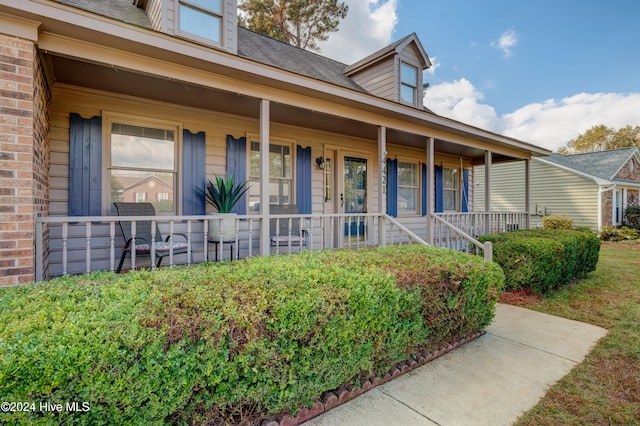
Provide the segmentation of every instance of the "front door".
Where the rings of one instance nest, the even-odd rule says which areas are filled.
[[[344,156],[342,193],[340,195],[340,203],[342,210],[345,214],[362,213],[366,213],[368,204],[367,171],[367,159],[348,156]],[[361,217],[347,217],[344,226],[344,235],[351,238],[364,237],[365,233],[365,220]]]

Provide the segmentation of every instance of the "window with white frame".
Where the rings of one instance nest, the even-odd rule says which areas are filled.
[[[109,117],[107,127],[109,133],[107,150],[108,156],[106,178],[109,212],[116,213],[112,203],[119,201],[130,202],[152,202],[158,213],[176,214],[175,198],[177,182],[177,163],[178,127],[167,126],[149,125],[143,122],[137,123],[124,118],[116,117]],[[162,193],[162,195],[148,197],[147,193],[155,194]]]
[[[269,149],[269,166],[270,204],[287,205],[291,204],[292,200],[293,187],[292,166],[293,162],[292,153],[292,145],[288,144],[270,144]],[[261,186],[260,173],[260,142],[251,142],[249,180],[251,184],[249,191],[249,212],[256,212],[260,211],[260,190]]]
[[[221,42],[222,26],[222,9],[221,0],[177,0],[178,10],[178,32],[184,35],[192,36],[203,41],[219,44]]]
[[[402,101],[415,105],[417,104],[418,74],[418,69],[415,67],[406,63],[402,62],[400,66],[400,93]]]
[[[399,214],[418,214],[419,192],[419,168],[417,162],[398,161],[398,194],[397,198],[398,206],[397,206]]]
[[[460,180],[459,170],[456,168],[443,167],[443,207],[444,211],[458,211]]]

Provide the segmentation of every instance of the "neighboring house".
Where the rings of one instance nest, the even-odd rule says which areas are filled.
[[[156,212],[168,212],[172,213],[174,211],[173,202],[173,182],[163,180],[161,176],[156,176],[152,175],[143,178],[133,177],[134,181],[126,185],[126,177],[121,177],[120,180],[111,184],[111,190],[117,192],[111,195],[112,201],[135,202],[149,202],[154,204]],[[123,185],[121,190],[119,185]]]
[[[570,155],[554,154],[548,157],[536,158],[530,164],[530,182],[531,226],[542,226],[542,217],[549,215],[565,215],[573,218],[573,226],[587,226],[594,230],[599,230],[604,226],[617,226],[622,224],[624,212],[628,206],[638,206],[640,197],[640,151],[636,147],[607,151]],[[523,163],[514,163],[494,165],[491,172],[491,206],[494,211],[523,209],[525,193],[522,188],[525,178],[525,169]],[[483,191],[484,183],[483,166],[476,168],[478,177],[475,188],[479,196],[475,198],[476,206],[482,209],[484,205]]]
[[[126,175],[161,179],[163,189],[152,196],[150,190],[133,190],[134,201],[162,201],[165,208],[156,218],[163,233],[182,232],[189,236],[190,257],[178,255],[173,263],[200,262],[208,256],[204,224],[205,204],[194,190],[207,177],[235,174],[237,180],[250,180],[251,190],[237,207],[239,235],[234,248],[240,256],[270,254],[270,205],[296,205],[311,238],[309,249],[341,247],[354,241],[365,245],[393,243],[392,229],[436,243],[435,221],[455,234],[458,220],[466,231],[493,217],[474,208],[472,166],[479,164],[525,160],[550,154],[548,150],[433,114],[422,106],[423,71],[432,65],[415,33],[349,66],[238,27],[236,1],[205,2],[193,0],[3,0],[0,6],[0,190],[0,211],[4,215],[0,232],[0,285],[11,285],[62,274],[112,268],[123,241],[111,206],[124,196]],[[443,223],[439,215],[447,213],[452,224]],[[517,220],[527,223],[526,207]]]

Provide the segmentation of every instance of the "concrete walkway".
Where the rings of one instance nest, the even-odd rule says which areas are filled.
[[[498,305],[496,317],[485,335],[467,344],[366,393],[307,422],[305,426],[344,426],[401,425],[450,426],[509,425],[536,404],[549,388],[583,360],[599,339],[608,333],[602,328],[509,305]]]

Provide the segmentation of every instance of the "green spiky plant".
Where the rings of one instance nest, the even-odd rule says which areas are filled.
[[[215,180],[207,179],[205,183],[205,190],[198,188],[198,190],[205,198],[206,202],[210,204],[217,209],[219,213],[230,213],[233,208],[249,188],[248,182],[246,181],[236,184],[234,175],[232,175],[226,180],[222,177],[216,175]]]

